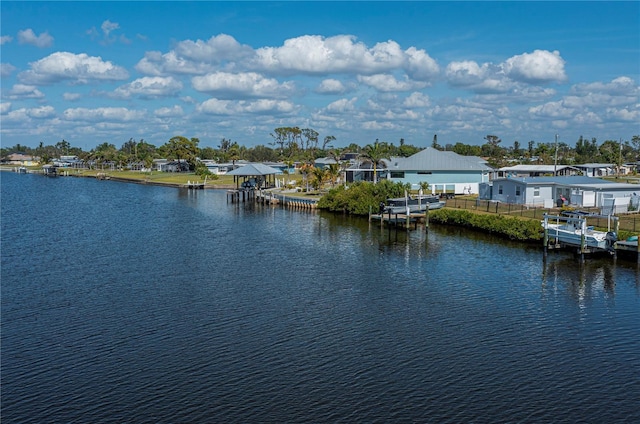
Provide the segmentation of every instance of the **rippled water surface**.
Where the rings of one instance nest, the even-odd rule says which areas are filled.
[[[40,176],[1,173],[1,319],[2,423],[139,422],[452,422],[640,422],[640,277],[636,263],[606,258],[579,264],[570,254],[552,253],[544,260],[540,249],[454,229],[431,226],[430,231],[394,232],[354,218],[250,204],[228,204],[224,190],[194,191],[73,178],[48,179]]]

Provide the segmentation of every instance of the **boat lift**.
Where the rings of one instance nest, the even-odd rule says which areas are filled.
[[[582,255],[590,253],[607,252],[614,255],[617,239],[617,235],[619,228],[619,220],[618,216],[608,215],[569,213],[566,215],[549,215],[545,213],[542,225],[544,229],[544,243],[545,255],[548,248],[552,249],[565,248],[577,248],[577,254]],[[603,219],[607,219],[607,231],[597,231],[587,224],[587,218]],[[592,242],[594,234],[599,234],[602,239],[600,243],[596,243]]]

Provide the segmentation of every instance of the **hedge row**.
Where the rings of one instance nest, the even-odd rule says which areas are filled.
[[[429,215],[430,222],[473,228],[484,232],[493,233],[508,237],[513,240],[530,241],[538,241],[542,239],[543,233],[541,222],[537,220],[521,219],[514,217],[490,214],[482,214],[471,212],[467,210],[443,208],[432,212]]]

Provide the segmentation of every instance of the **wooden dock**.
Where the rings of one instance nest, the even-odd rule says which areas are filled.
[[[381,226],[387,225],[389,227],[403,228],[407,230],[413,229],[416,230],[419,223],[424,223],[428,227],[428,220],[425,214],[421,213],[410,214],[372,214],[368,217],[370,221],[379,221]]]
[[[636,240],[628,240],[620,241],[616,242],[615,247],[616,254],[627,257],[636,259],[636,261],[640,262],[640,251],[637,238]]]
[[[192,190],[200,189],[204,189],[205,188],[205,184],[204,182],[194,181],[188,181],[185,185],[186,188]]]

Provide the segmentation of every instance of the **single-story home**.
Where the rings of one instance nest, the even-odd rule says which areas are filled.
[[[615,164],[607,163],[588,163],[584,164],[575,165],[576,168],[581,171],[583,175],[591,177],[602,177],[614,175],[617,173],[617,168]],[[626,174],[629,168],[623,165],[620,170],[621,174]]]
[[[383,159],[384,167],[378,167],[377,178],[385,178],[393,182],[409,183],[414,190],[420,188],[421,183],[429,183],[430,193],[475,194],[479,193],[479,184],[488,183],[490,174],[493,170],[483,159],[475,156],[463,156],[451,151],[441,151],[431,147],[428,147],[409,157],[395,157],[388,159]],[[347,169],[347,181],[354,181],[358,175],[372,180],[372,170],[371,164],[363,164],[359,163]]]
[[[530,165],[520,164],[518,165],[510,166],[499,168],[494,174],[494,178],[523,177],[556,176],[562,176],[579,175],[579,170],[575,167],[567,165]]]
[[[616,212],[622,212],[627,210],[632,197],[640,193],[640,184],[618,183],[597,178],[582,176],[565,176],[553,177],[542,177],[506,178],[492,180],[491,184],[481,188],[481,199],[490,200],[508,203],[551,208],[562,204],[564,198],[567,205],[578,207],[614,207]]]
[[[233,163],[219,163],[214,160],[201,160],[201,161],[213,175],[224,175],[228,172],[235,168]]]
[[[28,166],[34,166],[39,164],[40,157],[29,155],[22,153],[12,153],[3,158],[2,163],[15,165]]]
[[[84,168],[84,162],[75,155],[64,155],[57,158],[53,159],[53,164],[58,167],[63,168]]]
[[[189,165],[186,159],[174,160],[169,161],[165,159],[161,159],[159,160],[154,160],[154,166],[156,166],[159,171],[164,172],[185,172],[189,171]]]

